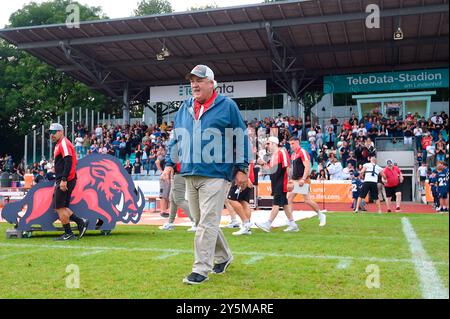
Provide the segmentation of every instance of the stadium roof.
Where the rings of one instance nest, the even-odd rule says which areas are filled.
[[[290,1],[149,16],[82,22],[79,28],[69,28],[64,24],[4,29],[0,31],[0,37],[62,71],[96,89],[116,98],[122,96],[125,86],[129,89],[130,98],[148,99],[148,86],[185,84],[184,75],[197,63],[207,64],[214,70],[219,81],[268,79],[272,88],[288,92],[291,88],[289,81],[296,78],[297,93],[306,85],[314,82],[319,83],[322,75],[439,67],[448,67],[449,49],[448,2],[444,0],[313,0],[309,1]],[[366,8],[370,4],[377,4],[381,10],[381,28],[365,28]],[[155,59],[164,45],[172,53],[162,61]],[[400,41],[393,41],[393,35],[400,25],[405,37]]]

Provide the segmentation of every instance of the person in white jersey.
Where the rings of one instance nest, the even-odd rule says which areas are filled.
[[[419,180],[419,191],[421,195],[422,202],[425,204],[427,203],[426,199],[425,190],[425,184],[427,177],[428,171],[428,167],[426,162],[422,162],[422,165],[418,167],[417,176],[418,174]]]
[[[366,197],[369,192],[371,201],[375,201],[378,209],[378,213],[381,213],[381,208],[380,201],[378,197],[378,189],[377,187],[378,177],[380,174],[384,182],[386,181],[386,177],[383,172],[383,168],[377,165],[377,161],[376,157],[371,157],[369,163],[364,164],[360,174],[364,177],[364,182],[354,212],[357,213],[359,212],[359,208],[362,200]]]

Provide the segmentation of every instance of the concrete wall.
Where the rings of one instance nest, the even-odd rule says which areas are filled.
[[[377,151],[377,159],[379,164],[384,167],[387,160],[390,159],[395,163],[397,163],[399,167],[414,167],[415,165],[414,151]]]

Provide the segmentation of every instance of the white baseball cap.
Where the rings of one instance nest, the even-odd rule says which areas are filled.
[[[187,74],[185,78],[188,79],[190,79],[191,75],[194,75],[200,78],[207,78],[213,81],[214,81],[214,73],[208,66],[204,65],[197,65],[192,69],[190,73]]]
[[[278,138],[274,136],[270,136],[268,139],[268,141],[277,145],[279,145],[279,140]]]
[[[62,131],[64,130],[63,126],[61,124],[57,123],[52,123],[50,126],[49,130]]]

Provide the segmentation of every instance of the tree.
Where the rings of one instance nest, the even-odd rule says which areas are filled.
[[[218,8],[218,5],[215,3],[211,3],[213,4],[210,4],[202,6],[193,6],[187,10],[191,11],[198,11],[202,10]]]
[[[17,51],[12,45],[0,40],[0,135],[2,139],[0,146],[0,155],[5,153],[12,154],[16,163],[23,157],[23,136],[31,132],[33,126],[47,125],[59,116],[63,116],[66,111],[71,112],[72,107],[87,107],[96,111],[103,111],[111,109],[111,104],[107,97],[89,88],[80,82],[58,71],[27,53],[23,51]],[[66,7],[73,2],[66,0],[55,0],[40,4],[30,3],[11,15],[9,27],[20,27],[32,25],[40,25],[52,23],[65,23],[67,14]],[[88,7],[80,5],[80,14],[81,20],[89,20],[105,18],[100,9],[95,7]]]
[[[75,1],[67,0],[54,0],[39,4],[32,2],[24,6],[23,8],[18,10],[11,15],[9,20],[10,24],[8,27],[20,27],[61,23],[65,22],[68,14],[65,9],[72,4],[78,5],[80,9],[80,21],[86,21],[102,19],[108,18],[102,13],[101,7],[90,7],[82,5]]]
[[[138,4],[138,8],[134,11],[136,16],[152,15],[156,14],[160,14],[171,13],[174,11],[170,3],[166,0],[140,0],[142,1]]]

